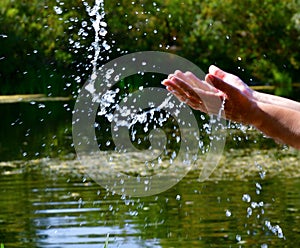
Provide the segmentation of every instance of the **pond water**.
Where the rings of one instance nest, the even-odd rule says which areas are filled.
[[[103,247],[108,240],[108,247],[297,247],[300,243],[300,199],[299,154],[295,151],[263,141],[267,140],[252,130],[246,130],[248,141],[238,141],[234,135],[230,135],[220,166],[206,182],[199,182],[199,171],[192,171],[172,188],[160,194],[148,197],[132,198],[111,193],[97,184],[82,171],[74,155],[71,133],[71,102],[32,102],[0,105],[1,111],[7,117],[1,122],[0,205],[0,241],[7,247]],[[249,138],[254,135],[261,145],[251,146],[256,143]],[[235,145],[231,146],[231,139]]]

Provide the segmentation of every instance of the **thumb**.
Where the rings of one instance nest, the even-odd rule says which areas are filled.
[[[233,93],[237,91],[238,90],[229,84],[225,82],[221,79],[211,74],[207,74],[205,80],[206,81],[211,84],[216,88],[221,91],[227,95],[231,95]]]
[[[214,65],[211,65],[209,68],[209,73],[220,78],[220,79],[224,79],[225,77],[228,73],[226,72]]]

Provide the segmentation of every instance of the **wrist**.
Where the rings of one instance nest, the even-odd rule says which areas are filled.
[[[256,127],[258,127],[262,125],[264,115],[260,105],[261,103],[259,101],[253,100],[251,103],[251,107],[249,108],[248,123],[246,124],[252,125]]]
[[[252,99],[256,101],[261,101],[262,95],[262,93],[254,90],[252,90],[251,95],[252,95]]]

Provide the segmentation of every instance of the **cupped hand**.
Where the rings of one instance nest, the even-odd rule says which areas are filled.
[[[246,124],[250,124],[252,121],[252,117],[255,110],[256,104],[252,96],[251,89],[237,77],[231,74],[224,72],[216,67],[212,66],[210,68],[210,74],[206,75],[205,81],[200,80],[190,72],[183,73],[182,71],[177,71],[161,83],[181,101],[186,103],[193,108],[209,114],[219,115],[221,107],[222,107],[223,99],[225,99],[224,109],[226,114],[222,113],[222,117],[234,121],[240,122]],[[228,82],[223,81],[224,78]]]
[[[193,73],[189,72],[184,73],[180,71],[177,71],[173,74],[169,75],[168,79],[166,79],[161,83],[181,101],[186,103],[193,108],[209,114],[218,114],[222,105],[222,100],[226,95],[205,81],[203,81],[196,77]]]

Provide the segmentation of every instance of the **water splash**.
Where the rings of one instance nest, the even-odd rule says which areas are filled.
[[[172,103],[173,95],[166,96],[167,90],[153,87],[154,91],[141,88],[139,93],[120,93],[121,89],[111,89],[115,84],[128,76],[137,74],[142,75],[147,72],[165,74],[173,73],[178,67],[184,70],[194,70],[194,74],[202,77],[203,72],[186,60],[167,53],[147,52],[132,54],[115,59],[98,68],[98,61],[103,60],[100,52],[109,50],[110,46],[104,38],[107,33],[103,0],[96,0],[93,7],[84,2],[88,15],[92,17],[91,21],[95,34],[95,38],[92,44],[94,55],[91,61],[92,69],[92,74],[87,83],[83,87],[74,110],[73,121],[73,132],[78,140],[75,144],[79,146],[83,157],[89,160],[89,154],[92,160],[96,154],[102,153],[104,159],[109,158],[100,165],[95,162],[89,169],[91,173],[95,173],[94,168],[108,162],[108,166],[116,168],[114,161],[121,161],[120,156],[128,157],[128,150],[132,154],[140,152],[131,142],[135,141],[140,142],[134,128],[135,124],[143,124],[144,132],[149,138],[151,144],[147,153],[143,157],[150,155],[145,161],[138,161],[146,164],[144,173],[150,179],[142,179],[138,177],[128,176],[130,165],[113,170],[113,178],[107,178],[105,187],[120,189],[123,195],[126,185],[131,195],[150,194],[146,192],[135,192],[130,183],[146,185],[147,189],[153,188],[152,193],[162,190],[163,183],[161,178],[167,174],[170,182],[164,186],[167,188],[178,182],[178,178],[186,174],[196,160],[199,140],[199,129],[191,110],[182,103]],[[208,135],[214,136],[211,141],[211,149],[208,154],[201,178],[206,179],[216,167],[220,158],[219,154],[223,149],[225,141],[221,136],[212,134],[226,125],[218,126],[220,118],[211,120],[212,127]],[[98,124],[99,130],[101,125],[96,123],[93,114],[105,117],[111,124],[110,128],[112,140],[107,140],[104,146],[108,148],[114,143],[117,158],[103,150],[99,150],[99,145],[95,136],[95,128]],[[163,156],[168,155],[165,132],[159,131],[170,116],[175,119],[180,129],[181,138],[174,130],[174,140],[180,146],[178,150],[173,152],[168,163],[168,158],[164,161],[166,165],[161,166]],[[162,170],[154,173],[147,170],[154,167],[154,161]],[[220,117],[224,108],[225,99],[221,105]],[[119,185],[115,185],[118,180],[124,181]],[[151,122],[151,131],[148,123],[150,118]],[[131,134],[128,140],[128,130]],[[167,109],[166,113],[159,113]],[[81,25],[86,26],[86,21]],[[181,162],[174,159],[180,158]],[[100,178],[96,173],[95,178]],[[90,130],[85,130],[92,126]],[[147,183],[149,180],[152,184]],[[80,136],[84,137],[84,141]]]
[[[224,113],[225,107],[226,99],[224,96],[222,99],[222,103],[217,116],[217,120],[219,121],[222,117]]]
[[[101,51],[104,46],[105,50],[109,50],[111,48],[110,47],[105,39],[105,37],[108,32],[106,29],[107,25],[108,24],[104,21],[105,19],[104,0],[95,0],[95,4],[92,8],[87,2],[83,2],[87,12],[90,17],[94,17],[96,19],[91,19],[93,30],[94,28],[95,38],[93,44],[92,42],[93,51],[94,49],[94,54],[93,58],[91,62],[92,66],[92,74],[90,80],[91,84],[89,84],[86,88],[90,93],[94,94],[96,91],[94,84],[97,77],[98,63],[99,59],[104,59],[102,58],[101,57]],[[85,22],[84,25],[88,25]]]
[[[247,214],[246,218],[250,218],[254,216],[257,220],[261,221],[261,227],[265,232],[265,227],[280,239],[285,239],[282,228],[278,225],[272,225],[270,219],[269,221],[267,217],[261,218],[266,214],[265,209],[265,205],[268,205],[263,201],[255,201],[251,199],[255,197],[250,197],[250,194],[246,193],[242,195],[242,201],[243,201],[249,204],[246,210]],[[266,173],[261,165],[256,162],[255,163],[256,166],[259,171],[260,178],[264,181]],[[255,192],[258,197],[263,189],[263,188],[262,184],[258,182],[255,182]],[[265,244],[263,244],[262,247],[269,247]],[[250,234],[250,230],[248,230],[247,233]]]

